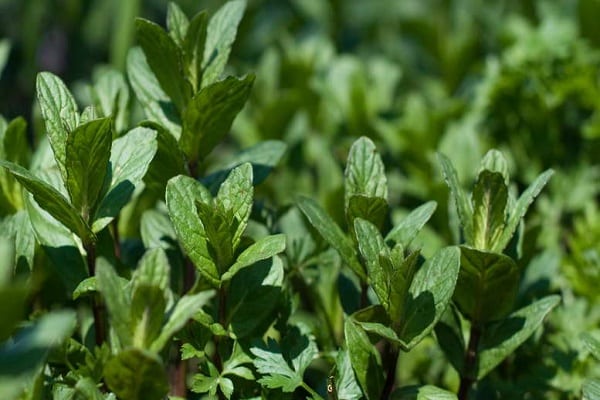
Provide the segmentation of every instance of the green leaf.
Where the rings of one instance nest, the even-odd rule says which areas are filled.
[[[467,243],[473,243],[473,231],[472,220],[473,210],[471,202],[469,200],[458,179],[457,173],[449,159],[444,155],[438,152],[438,159],[441,165],[443,174],[446,182],[449,187],[456,206],[461,226],[463,231],[464,239]]]
[[[134,288],[131,302],[130,315],[132,338],[132,346],[142,348],[148,348],[158,336],[162,328],[166,304],[166,300],[164,290],[158,286],[153,285],[145,283],[138,283]]]
[[[284,234],[278,234],[265,237],[254,243],[244,250],[237,258],[235,263],[221,276],[221,283],[230,280],[238,271],[255,263],[272,257],[284,251],[286,246],[286,238]]]
[[[531,336],[542,323],[544,318],[560,301],[560,297],[556,295],[551,295],[538,300],[532,304],[516,311],[503,320],[493,323],[485,328],[482,335],[478,360],[477,380],[480,380],[511,354],[526,340]]]
[[[536,179],[523,193],[517,201],[510,212],[506,226],[493,251],[502,251],[508,246],[519,224],[526,213],[529,207],[547,183],[554,172],[553,170],[547,170],[539,176]]]
[[[104,396],[96,383],[93,379],[88,377],[79,378],[75,386],[76,392],[77,394],[87,400],[104,400]]]
[[[369,221],[375,225],[378,229],[382,228],[386,217],[388,213],[388,205],[386,200],[380,197],[371,197],[360,195],[352,195],[348,201],[346,212],[346,215],[349,225],[353,227],[353,222],[356,218],[360,218]]]
[[[384,166],[380,156],[373,142],[368,137],[362,137],[355,141],[350,150],[347,162],[344,176],[345,198],[347,206],[352,197],[358,195],[369,197],[378,197],[387,201],[387,180],[385,174]]]
[[[207,292],[203,292],[193,295],[184,295],[177,303],[168,314],[168,318],[159,335],[150,346],[150,351],[158,352],[162,350],[172,336],[182,329],[189,320],[205,305],[212,294]]]
[[[344,328],[345,338],[355,376],[362,389],[364,394],[367,399],[379,399],[383,388],[384,382],[380,356],[378,351],[370,341],[364,330],[350,318],[345,321]]]
[[[169,181],[166,188],[166,202],[170,217],[178,239],[186,253],[201,274],[214,287],[219,287],[219,272],[215,263],[210,256],[205,230],[197,214],[195,201],[210,202],[211,198],[210,194],[202,185],[192,178],[184,176],[177,176]]]
[[[166,129],[178,140],[181,135],[181,124],[179,116],[169,98],[162,89],[156,78],[150,69],[143,52],[139,47],[130,48],[127,58],[127,69],[128,79],[135,93],[138,100],[142,106],[144,113],[148,119],[161,125]]]
[[[459,374],[463,375],[465,350],[466,348],[459,316],[458,313],[453,305],[450,305],[442,317],[435,326],[435,334],[438,342],[448,360],[454,368]]]
[[[178,47],[182,47],[186,35],[188,30],[189,22],[188,18],[178,5],[174,2],[169,2],[167,10],[166,23],[169,34]]]
[[[465,246],[461,246],[461,266],[455,292],[454,299],[460,310],[472,320],[480,323],[503,318],[511,311],[518,291],[520,275],[517,265],[510,257],[502,254],[479,251]]]
[[[23,283],[15,282],[0,282],[0,315],[2,315],[2,324],[0,324],[0,342],[3,342],[9,338],[17,326],[26,316],[25,312],[29,295],[29,287]],[[13,258],[10,247],[14,247],[14,243],[0,235],[0,256]],[[11,274],[7,277],[3,276],[2,279],[11,278],[12,272],[11,268],[6,272],[6,267],[12,267],[12,265],[2,266],[2,273],[8,272]]]
[[[237,33],[237,29],[245,10],[246,4],[246,0],[235,0],[228,2],[223,6],[213,15],[208,24],[202,64],[203,73],[202,84],[203,88],[217,81],[224,69]]]
[[[114,392],[120,399],[127,400],[141,400],[145,399],[150,400],[154,399],[159,400],[163,399],[166,395],[169,389],[166,373],[162,362],[158,356],[142,349],[130,348],[121,352],[107,362],[104,368],[105,381],[110,390]]]
[[[111,67],[103,67],[94,72],[94,85],[92,89],[92,96],[95,100],[95,103],[100,111],[102,116],[112,118],[114,122],[117,133],[123,132],[127,127],[128,124],[130,95],[129,87],[122,73],[118,70]]]
[[[68,201],[64,196],[53,187],[45,182],[39,179],[22,167],[13,163],[0,160],[0,167],[6,168],[33,196],[35,200],[41,207],[65,226],[80,237],[85,243],[94,240],[94,235],[88,227],[78,212]]]
[[[189,161],[196,161],[205,157],[223,138],[229,131],[234,119],[244,106],[249,96],[254,80],[254,75],[248,75],[241,79],[230,77],[205,87],[192,98],[183,114],[183,129],[180,141],[181,148],[187,156]]]
[[[588,379],[583,383],[582,390],[582,400],[600,400],[600,380],[594,379]]]
[[[350,268],[355,273],[365,282],[367,279],[366,273],[359,261],[351,239],[348,238],[330,216],[313,200],[302,196],[297,199],[297,205],[307,218],[310,223],[333,248],[336,249],[344,261]]]
[[[506,159],[500,151],[493,149],[488,151],[482,160],[478,174],[479,175],[485,170],[502,174],[505,186],[509,184],[509,178],[508,163]]]
[[[232,279],[227,294],[227,317],[233,333],[237,338],[242,338],[262,335],[270,323],[273,314],[277,308],[281,294],[284,275],[283,264],[280,257],[275,257],[271,260],[263,260],[241,270]]]
[[[103,258],[101,257],[96,260],[96,278],[97,290],[102,294],[110,317],[111,325],[114,329],[119,339],[121,345],[124,347],[130,346],[132,342],[130,308],[131,310],[131,300],[128,292],[111,265]]]
[[[197,92],[201,89],[202,75],[202,61],[204,53],[207,32],[208,20],[208,14],[205,12],[200,12],[194,16],[190,22],[189,27],[186,33],[182,46],[188,74],[193,90]]]
[[[335,381],[335,388],[337,392],[338,399],[351,400],[359,400],[363,398],[363,395],[355,376],[347,349],[342,349],[338,351],[336,359],[336,369],[337,375]]]
[[[472,196],[473,202],[473,246],[478,249],[483,250],[491,250],[495,248],[498,241],[503,233],[505,227],[506,209],[508,198],[508,191],[503,176],[499,173],[484,170],[479,175],[474,187]]]
[[[6,160],[22,166],[29,166],[30,151],[27,138],[27,125],[25,119],[18,117],[11,121],[8,125],[0,127],[0,159]],[[2,210],[0,214],[7,213],[11,213],[23,208],[22,192],[21,187],[8,171],[2,169],[0,172],[0,207]]]
[[[95,232],[99,232],[117,216],[122,208],[127,204],[131,197],[135,188],[140,185],[157,150],[156,131],[146,128],[138,127],[133,129],[123,136],[115,140],[112,145],[112,151],[110,157],[111,172],[109,189],[99,205],[92,228]]]
[[[431,217],[437,207],[437,203],[434,201],[430,201],[418,207],[411,212],[395,227],[388,233],[385,239],[386,242],[391,241],[395,243],[400,243],[404,248],[408,248],[409,245],[426,223]]]
[[[183,56],[180,49],[170,36],[158,25],[150,21],[140,18],[136,18],[136,29],[138,40],[146,56],[147,61],[161,87],[167,95],[173,102],[176,108],[182,113],[191,97],[191,88],[189,84],[185,79],[183,73]]]
[[[315,342],[306,336],[300,336],[291,338],[287,337],[287,341],[290,346],[284,346],[283,341],[281,347],[271,338],[269,338],[266,346],[258,347],[251,347],[250,352],[256,357],[253,361],[254,365],[259,373],[264,375],[257,381],[268,388],[279,388],[284,392],[292,392],[297,388],[303,384],[303,376],[306,369],[318,352]]]
[[[37,96],[40,106],[41,113],[46,125],[46,129],[51,146],[63,180],[67,179],[67,173],[65,165],[66,159],[66,144],[68,135],[79,125],[79,117],[77,105],[72,95],[60,78],[53,74],[48,72],[42,72],[37,75],[36,86]]]
[[[145,248],[162,248],[166,250],[172,248],[178,247],[179,245],[176,241],[176,234],[172,224],[167,215],[163,212],[153,209],[145,211],[142,215],[140,223],[140,235]]]
[[[227,179],[223,182],[215,199],[216,202],[221,204],[225,211],[233,216],[230,227],[234,230],[232,237],[232,248],[234,252],[239,244],[242,236],[246,228],[252,207],[253,194],[252,177],[252,168],[249,163],[245,163],[232,170]]]
[[[4,39],[0,40],[0,78],[2,75],[2,73],[7,63],[11,48],[11,44],[9,40],[7,39]]]
[[[426,385],[424,386],[410,386],[401,388],[393,392],[391,399],[394,400],[456,400],[459,398],[453,393],[431,385]]]
[[[32,270],[33,266],[36,243],[34,232],[30,219],[30,214],[25,209],[21,209],[14,214],[5,217],[0,224],[0,233],[14,238],[15,244],[15,249],[13,262],[13,266],[18,270]]]
[[[97,285],[95,276],[89,277],[83,280],[79,283],[75,289],[72,294],[72,300],[76,300],[81,296],[93,293],[97,291]],[[122,286],[126,285],[128,281],[125,281]]]
[[[67,179],[65,183],[69,192],[72,205],[79,210],[84,220],[89,221],[89,217],[99,202],[107,171],[109,159],[111,154],[112,136],[112,122],[110,118],[103,118],[94,120],[79,126],[67,136],[65,166],[67,170]]]
[[[585,333],[581,335],[581,338],[585,346],[592,354],[595,358],[600,359],[600,341],[599,341],[590,334],[589,333]]]

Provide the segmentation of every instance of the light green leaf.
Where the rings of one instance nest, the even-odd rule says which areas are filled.
[[[504,184],[508,186],[509,182],[509,178],[508,163],[506,159],[500,151],[493,149],[488,151],[484,157],[481,162],[480,169],[478,172],[478,175],[485,170],[499,173],[503,176]]]
[[[503,318],[511,311],[518,291],[520,275],[516,263],[509,257],[503,254],[486,252],[464,246],[461,246],[461,267],[454,295],[454,299],[460,310],[472,320],[480,323]]]
[[[506,226],[493,251],[497,251],[498,252],[504,250],[512,238],[519,224],[526,213],[529,207],[550,179],[554,172],[553,170],[547,170],[539,176],[536,179],[519,198],[513,208],[510,212]]]
[[[132,346],[142,348],[148,348],[158,336],[162,327],[166,305],[166,300],[164,291],[159,287],[144,282],[136,285],[133,291],[131,302],[130,315],[132,338]]]
[[[365,396],[368,400],[380,398],[384,383],[380,356],[378,351],[370,341],[365,331],[350,318],[345,321],[344,328],[345,338],[354,372],[357,380],[362,389]]]
[[[594,379],[590,379],[585,381],[582,387],[582,400],[600,400],[600,380]]]
[[[206,36],[206,43],[204,47],[204,54],[202,64],[203,73],[202,84],[203,88],[217,81],[224,69],[237,33],[237,29],[245,10],[246,4],[246,0],[235,0],[228,2],[223,6],[213,15],[208,24]]]
[[[443,174],[446,182],[449,187],[457,209],[461,227],[463,231],[465,243],[473,243],[473,231],[472,220],[473,210],[472,205],[469,200],[458,179],[457,173],[449,159],[444,155],[438,152],[438,160],[441,165]]]
[[[400,243],[404,248],[408,248],[409,245],[426,223],[431,217],[437,207],[437,203],[434,201],[430,201],[418,207],[411,212],[395,227],[389,232],[385,239],[386,242],[391,241],[395,243]]]
[[[232,241],[232,250],[235,251],[239,244],[242,236],[246,228],[252,207],[253,194],[252,177],[252,168],[249,163],[245,163],[232,170],[228,177],[223,183],[220,188],[215,201],[221,204],[226,213],[233,216],[233,221],[230,221],[230,230],[233,230]]]
[[[350,268],[355,273],[364,281],[368,279],[365,271],[359,261],[351,239],[346,236],[340,228],[326,212],[312,199],[305,197],[299,197],[297,201],[297,205],[307,218],[310,223],[333,248],[336,249],[344,261]]]
[[[182,48],[184,39],[188,30],[189,22],[188,18],[178,5],[177,3],[173,2],[169,2],[167,10],[166,23],[169,34],[178,47]]]
[[[159,248],[168,249],[178,247],[176,240],[176,234],[172,224],[167,215],[164,213],[154,209],[150,209],[145,211],[142,215],[140,223],[140,235],[145,248]]]
[[[147,118],[161,125],[166,129],[178,140],[181,135],[181,124],[180,119],[174,107],[169,98],[162,89],[146,60],[145,56],[141,48],[135,47],[129,50],[127,61],[127,69],[128,79],[142,107]]]
[[[30,220],[30,215],[24,208],[13,214],[6,216],[0,224],[0,233],[14,238],[15,244],[15,248],[14,257],[12,261],[12,266],[19,270],[32,270],[33,266],[36,242],[34,232]]]
[[[368,137],[362,137],[355,141],[350,150],[344,175],[345,199],[347,207],[352,196],[359,195],[369,197],[380,197],[387,201],[387,180],[382,160],[373,142]]]
[[[46,125],[46,129],[50,143],[54,153],[55,158],[64,181],[66,180],[67,172],[65,167],[66,157],[66,147],[67,137],[79,124],[79,117],[77,105],[72,95],[60,78],[53,74],[48,72],[42,72],[37,75],[36,86],[37,96],[40,106],[41,113]]]
[[[391,399],[394,400],[456,400],[459,398],[453,393],[431,385],[426,385],[424,386],[413,386],[400,388],[393,393]]]
[[[108,225],[112,220],[129,201],[135,188],[142,183],[143,178],[157,150],[156,131],[138,126],[113,142],[110,158],[111,172],[109,189],[98,207],[92,227],[94,232],[98,232]]]
[[[338,399],[349,400],[359,400],[363,398],[363,395],[355,376],[347,349],[342,349],[338,351],[336,359],[336,368],[337,376],[334,382],[338,397]]]
[[[45,182],[39,179],[22,167],[13,163],[0,160],[0,166],[5,168],[33,195],[35,200],[41,207],[65,226],[80,237],[85,242],[95,240],[94,235],[83,220],[76,209],[72,206],[64,196],[53,187]]]
[[[130,310],[131,308],[131,299],[122,281],[106,259],[99,257],[96,262],[96,281],[97,289],[102,295],[108,311],[111,323],[119,339],[121,345],[124,347],[130,346],[132,342]]]
[[[581,335],[581,338],[586,348],[591,352],[594,357],[600,360],[600,341],[599,341],[590,334],[589,333],[585,333]]]
[[[83,280],[79,283],[75,289],[72,294],[72,300],[76,300],[80,297],[97,291],[97,285],[95,276],[89,277]],[[122,282],[123,288],[127,284],[128,280],[123,280],[126,282]]]
[[[514,312],[503,320],[494,323],[486,327],[481,338],[478,363],[477,380],[480,380],[511,354],[524,342],[529,338],[542,323],[544,318],[560,301],[560,297],[556,295],[551,295],[538,300],[532,304]]]
[[[107,362],[104,368],[104,375],[107,386],[112,391],[122,400],[162,400],[167,393],[169,389],[165,368],[161,360],[157,355],[141,349],[134,348],[130,348],[121,352]]]
[[[127,127],[128,123],[130,94],[129,87],[122,73],[116,69],[109,67],[104,67],[97,69],[94,73],[94,84],[92,88],[92,95],[103,117],[112,117],[117,133],[123,132]]]
[[[135,22],[138,40],[146,56],[146,60],[154,74],[161,87],[173,103],[180,113],[182,113],[191,97],[192,92],[191,87],[184,77],[183,72],[183,55],[180,49],[170,36],[158,25],[150,21],[138,17]]]
[[[436,252],[415,274],[409,289],[409,297],[406,302],[400,331],[398,335],[402,341],[404,349],[409,350],[430,333],[446,309],[453,295],[460,267],[460,253],[457,247],[447,247]]]
[[[483,250],[491,250],[495,248],[498,241],[503,233],[505,227],[506,211],[506,207],[508,199],[508,191],[503,177],[500,173],[484,170],[479,175],[474,187],[472,196],[473,202],[473,246],[478,249]]]
[[[142,284],[153,286],[158,288],[165,293],[169,287],[170,271],[169,262],[163,249],[159,248],[154,248],[147,250],[139,262],[132,278],[132,289],[135,292],[137,286]]]
[[[104,400],[105,398],[95,381],[89,377],[79,378],[75,386],[76,393],[80,396],[87,400]]]
[[[276,235],[271,235],[261,239],[244,250],[237,258],[235,263],[221,276],[221,283],[230,280],[238,271],[255,263],[269,258],[284,251],[286,246],[286,238],[284,234],[278,234]]]
[[[194,295],[184,295],[177,303],[169,313],[167,320],[159,335],[150,346],[150,350],[156,352],[161,351],[173,335],[177,333],[208,301],[214,294],[207,292],[202,292]]]
[[[4,39],[0,40],[0,78],[2,75],[2,73],[8,60],[8,57],[10,53],[11,48],[11,44],[9,40],[7,39]]]
[[[67,136],[65,166],[67,170],[67,178],[65,182],[71,198],[71,203],[80,213],[86,222],[99,202],[107,171],[111,152],[112,138],[112,122],[110,118],[103,118],[94,120],[79,126]]]
[[[234,119],[244,106],[249,96],[254,80],[254,75],[247,75],[242,78],[230,77],[205,87],[192,98],[183,115],[183,129],[180,141],[181,148],[187,156],[189,161],[196,161],[205,157],[223,138],[229,131]]]
[[[189,27],[186,33],[182,46],[189,79],[193,89],[195,92],[201,90],[202,74],[202,61],[204,53],[207,32],[208,20],[208,16],[207,12],[200,12],[194,16],[190,22]]]
[[[186,253],[201,274],[214,287],[219,287],[219,272],[215,263],[210,255],[205,231],[196,211],[196,201],[207,202],[211,201],[210,193],[202,185],[192,178],[184,176],[177,176],[169,181],[166,188],[166,205],[178,239]]]
[[[28,166],[31,152],[29,148],[27,137],[27,122],[21,117],[17,117],[7,125],[0,123],[0,155],[0,159],[6,160],[22,166]],[[9,214],[23,208],[23,200],[21,187],[13,177],[11,173],[3,169],[0,169],[0,206],[5,214]]]

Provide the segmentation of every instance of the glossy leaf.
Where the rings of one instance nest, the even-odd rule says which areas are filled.
[[[560,301],[560,297],[556,295],[551,295],[538,300],[531,304],[512,313],[506,318],[492,324],[485,329],[481,339],[478,363],[477,379],[481,379],[485,376],[530,337],[542,323],[544,318]]]
[[[236,0],[228,2],[219,9],[211,18],[208,24],[202,62],[203,75],[202,80],[202,87],[204,88],[218,80],[225,67],[234,41],[237,33],[238,26],[241,20],[245,10],[246,4],[246,0]]]
[[[189,161],[202,160],[224,137],[228,133],[232,123],[247,101],[254,81],[254,75],[248,75],[241,79],[230,77],[205,87],[192,98],[183,115],[183,129],[180,141],[181,148],[187,156]]]
[[[60,78],[53,74],[48,72],[42,72],[37,75],[36,86],[37,98],[39,102],[42,115],[46,125],[46,129],[54,154],[55,158],[64,180],[68,177],[65,165],[66,159],[66,144],[68,135],[79,125],[79,117],[77,104],[70,92]]]
[[[108,164],[111,152],[112,136],[112,122],[110,118],[103,118],[94,120],[79,126],[67,136],[66,147],[66,157],[65,166],[67,170],[67,179],[65,183],[69,192],[72,205],[79,210],[84,220],[88,220],[95,207],[99,202],[108,168]]]
[[[332,247],[337,250],[344,261],[350,268],[355,273],[365,282],[367,278],[366,273],[359,261],[351,239],[346,236],[340,228],[326,212],[312,199],[305,197],[299,197],[297,202],[298,206],[311,224]]]
[[[479,175],[473,190],[473,246],[478,249],[483,250],[490,250],[496,248],[496,245],[504,231],[506,216],[505,212],[508,199],[508,191],[503,176],[499,173],[491,172],[485,169]]]
[[[224,282],[231,279],[238,271],[255,263],[272,257],[284,251],[286,244],[286,240],[285,235],[281,234],[276,235],[271,235],[261,239],[251,245],[242,252],[237,258],[235,263],[222,276],[220,281]]]
[[[169,389],[167,378],[162,362],[158,356],[154,354],[140,349],[130,348],[121,352],[111,359],[104,367],[104,374],[106,383],[110,390],[114,392],[120,399],[127,400],[139,400],[146,399],[151,400],[155,399],[158,400],[163,399],[166,395]]]

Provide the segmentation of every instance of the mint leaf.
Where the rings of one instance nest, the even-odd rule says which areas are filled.
[[[444,155],[438,152],[438,160],[441,165],[444,178],[450,190],[455,203],[463,233],[465,242],[468,243],[473,243],[473,225],[472,223],[473,207],[459,181],[457,173],[449,159]]]
[[[431,217],[437,207],[437,203],[433,201],[430,201],[416,208],[412,211],[396,226],[388,233],[385,239],[386,242],[391,241],[395,243],[399,243],[405,248],[407,248],[425,224]]]
[[[166,23],[169,34],[178,47],[182,47],[186,35],[188,30],[189,22],[188,18],[178,5],[174,2],[169,2],[167,10]]]
[[[202,76],[203,72],[202,67],[202,61],[204,53],[207,32],[208,20],[208,14],[205,12],[200,12],[192,18],[183,41],[182,46],[189,79],[195,93],[201,89]]]
[[[508,189],[505,183],[504,177],[499,173],[484,170],[479,175],[474,187],[472,196],[473,202],[473,246],[482,250],[490,250],[496,248],[496,245],[504,231],[506,216],[506,209],[508,198]]]
[[[221,280],[223,282],[231,279],[240,270],[257,262],[271,257],[284,251],[286,244],[286,239],[284,234],[278,234],[265,237],[252,244],[241,253],[237,258],[235,263],[222,275]]]
[[[132,342],[131,321],[130,313],[131,305],[131,300],[129,292],[123,284],[123,282],[106,259],[101,257],[96,260],[96,281],[97,289],[103,296],[109,314],[110,320],[122,347],[130,346]]]

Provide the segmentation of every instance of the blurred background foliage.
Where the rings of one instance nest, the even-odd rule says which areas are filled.
[[[577,398],[583,379],[600,377],[600,365],[591,359],[578,337],[583,332],[600,333],[600,210],[598,206],[600,177],[600,0],[329,0],[250,0],[228,66],[239,75],[251,71],[258,75],[249,103],[235,122],[230,139],[213,153],[203,168],[209,172],[226,163],[237,152],[263,140],[282,139],[289,145],[286,157],[275,173],[258,188],[257,197],[284,227],[294,196],[302,192],[316,198],[343,224],[342,168],[350,144],[361,134],[374,139],[383,157],[389,180],[393,221],[427,200],[437,200],[439,207],[420,241],[426,255],[443,244],[455,242],[448,205],[448,194],[435,162],[436,150],[449,155],[466,187],[470,187],[481,157],[492,146],[503,150],[520,191],[545,168],[554,168],[557,172],[529,220],[522,245],[523,285],[521,295],[523,303],[550,293],[562,294],[562,307],[551,315],[544,335],[538,335],[481,383],[480,398],[531,398],[564,399]],[[28,121],[33,145],[41,127],[33,99],[36,72],[46,70],[58,74],[74,89],[82,103],[89,101],[84,88],[106,64],[124,73],[128,49],[135,44],[134,16],[141,16],[163,24],[168,2],[161,0],[0,0],[0,67],[5,64],[0,81],[0,112],[8,119],[23,115]],[[433,340],[424,342],[401,363],[402,384],[433,383],[451,388],[457,382]],[[223,2],[215,0],[177,0],[188,16],[206,8],[213,13]],[[131,124],[143,118],[131,95]],[[128,229],[124,236],[136,237],[136,227]]]

